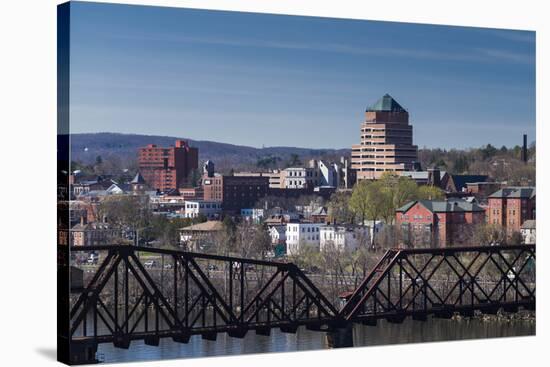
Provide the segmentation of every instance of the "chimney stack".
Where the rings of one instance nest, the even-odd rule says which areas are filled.
[[[523,134],[523,145],[521,153],[521,160],[525,163],[527,163],[527,134]]]

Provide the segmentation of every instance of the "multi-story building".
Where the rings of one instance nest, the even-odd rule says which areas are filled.
[[[189,146],[185,140],[176,140],[174,147],[165,148],[150,144],[145,147],[139,149],[138,156],[138,160],[139,170],[145,181],[150,187],[156,190],[165,191],[178,188],[185,185],[191,172],[198,169],[198,149]]]
[[[327,225],[320,227],[320,251],[354,251],[362,244],[366,246],[370,244],[369,229],[368,227],[347,225]]]
[[[506,187],[495,192],[488,197],[488,223],[500,225],[505,228],[507,233],[519,232],[523,223],[527,220],[536,219],[536,191],[535,187]]]
[[[284,188],[284,178],[286,174],[284,170],[275,170],[267,172],[238,172],[234,173],[234,176],[261,177],[267,177],[269,180],[269,188],[273,188],[277,189]]]
[[[222,210],[221,202],[217,201],[193,200],[186,200],[184,208],[185,210],[184,214],[185,218],[196,218],[202,215],[210,220],[220,219]]]
[[[224,177],[219,174],[215,173],[211,176],[203,175],[201,183],[202,188],[202,192],[204,200],[211,201],[223,201],[223,181]]]
[[[372,106],[366,109],[365,120],[361,126],[361,143],[352,146],[352,168],[357,171],[357,179],[377,179],[386,171],[398,172],[412,170],[413,162],[417,161],[417,146],[413,145],[413,132],[412,127],[409,123],[409,113],[390,96],[386,94]]]
[[[97,178],[89,180],[82,180],[71,184],[72,191],[74,196],[78,196],[87,194],[91,192],[104,191],[110,188],[114,184],[118,183],[109,178],[105,178],[98,176]]]
[[[269,178],[269,189],[274,188],[278,189],[280,188],[284,188],[284,171],[280,170],[274,170],[274,171],[263,174]]]
[[[319,175],[319,180],[318,182],[319,186],[328,186],[338,188],[340,184],[340,166],[336,163],[328,163],[323,160],[318,161]]]
[[[258,176],[223,176],[222,184],[223,188],[222,199],[224,212],[239,214],[241,209],[249,208],[253,208],[258,200],[268,194],[269,188],[269,181],[268,177]]]
[[[466,184],[466,192],[475,197],[478,202],[483,203],[487,203],[489,195],[493,193],[506,186],[504,182],[470,182]]]
[[[241,217],[245,220],[256,224],[261,223],[264,217],[264,209],[252,208],[243,208],[240,213]]]
[[[340,187],[344,189],[349,189],[353,188],[357,178],[355,169],[352,169],[350,159],[345,157],[341,157],[340,164],[341,176],[340,183]]]
[[[324,225],[321,223],[317,223],[299,222],[297,223],[287,223],[285,231],[287,255],[294,255],[299,253],[303,247],[307,246],[317,250],[319,250],[320,242],[320,228]]]
[[[314,167],[290,167],[283,170],[283,188],[290,189],[299,189],[312,188],[319,185],[319,172],[318,168]]]
[[[107,223],[101,222],[87,222],[84,220],[70,229],[70,238],[71,242],[70,245],[75,246],[86,246],[109,245],[115,244],[115,242],[120,236],[121,231]]]
[[[439,246],[443,247],[452,244],[456,244],[465,243],[470,240],[476,225],[481,224],[485,222],[485,210],[477,204],[468,202],[464,200],[456,199],[458,200],[440,201],[426,200],[412,201],[397,209],[396,212],[396,225],[401,228],[403,235],[403,242],[413,245],[419,245],[424,247],[435,246]]]
[[[202,186],[198,186],[200,187],[183,187],[179,189],[178,190],[182,198],[183,197],[185,201],[186,200],[203,200],[204,198],[204,194]]]

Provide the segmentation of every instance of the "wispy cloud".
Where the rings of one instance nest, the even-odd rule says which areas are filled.
[[[235,38],[228,38],[163,35],[145,35],[141,36],[131,35],[108,35],[114,38],[131,40],[163,42],[204,44],[239,47],[245,47],[309,51],[364,55],[383,57],[398,57],[420,59],[474,62],[492,62],[497,61],[528,64],[534,64],[535,57],[529,53],[518,51],[517,52],[494,49],[473,48],[469,50],[463,50],[459,52],[450,52],[417,48],[408,48],[374,47],[366,45],[363,47],[355,45],[339,43],[296,42]]]
[[[524,31],[502,30],[493,30],[489,33],[499,38],[520,43],[533,44],[536,42],[536,33],[533,31]]]
[[[535,55],[525,54],[527,53],[513,52],[509,51],[500,49],[485,49],[479,48],[475,50],[481,54],[485,54],[488,57],[504,61],[514,62],[515,63],[530,64],[534,63],[535,59]]]

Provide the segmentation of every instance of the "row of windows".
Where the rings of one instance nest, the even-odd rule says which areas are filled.
[[[342,239],[344,239],[344,234],[342,233],[334,233],[334,234],[331,232],[327,234],[325,231],[323,238],[324,237],[325,240]],[[354,233],[353,232],[352,236],[355,240],[356,237],[356,234]]]
[[[372,172],[374,171],[383,172],[387,170],[380,168],[373,169],[375,168],[362,168],[358,170],[360,171],[367,172]],[[392,171],[399,172],[404,171],[404,169],[398,168],[394,169],[392,169]]]
[[[196,208],[205,209],[203,208],[210,209],[219,209],[221,208],[221,204],[213,204],[205,203],[207,204],[201,203],[188,203],[184,206],[188,209],[198,209]]]
[[[307,227],[307,232],[319,232],[319,227]],[[298,232],[298,226],[289,226],[289,231],[292,232]],[[304,233],[306,232],[306,228],[304,227],[302,227],[301,230],[302,233]]]
[[[320,240],[320,238],[318,234],[316,235],[309,235],[306,237],[303,238],[306,239],[309,241],[316,240]],[[288,236],[288,240],[291,241],[298,241],[298,236],[296,235],[290,235],[292,236]]]
[[[411,218],[416,220],[420,220],[424,219],[424,216],[422,215],[415,215],[411,216]],[[425,216],[426,221],[427,220],[431,220],[432,218],[431,214],[430,215]],[[403,219],[405,220],[409,220],[409,215],[403,215]]]
[[[242,186],[227,186],[225,187],[226,191],[229,190],[237,191],[239,189],[245,188]],[[265,187],[258,186],[257,185],[256,190],[260,190]],[[253,186],[249,186],[248,190],[253,190]]]
[[[288,171],[287,172],[289,177],[316,177],[318,176],[318,172],[316,171],[306,170],[294,171],[290,170]]]

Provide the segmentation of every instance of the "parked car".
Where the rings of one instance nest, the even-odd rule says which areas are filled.
[[[93,253],[90,253],[86,262],[89,265],[96,265],[98,262],[98,255]]]
[[[153,268],[157,266],[157,264],[155,260],[149,260],[144,262],[144,266],[147,268]]]

